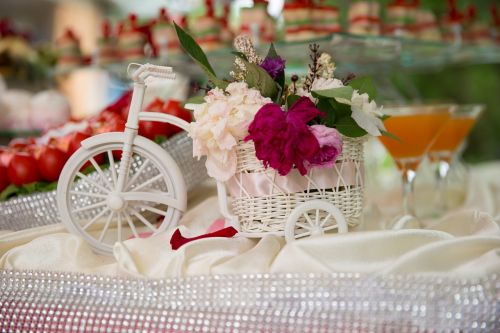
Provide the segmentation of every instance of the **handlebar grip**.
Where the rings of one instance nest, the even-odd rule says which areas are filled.
[[[172,68],[173,67],[162,66],[150,64],[145,64],[143,65],[135,63],[130,63],[127,69],[128,75],[135,81],[143,81],[150,77],[162,78],[169,79],[175,79],[176,76]]]
[[[147,68],[146,71],[152,74],[173,74],[173,70],[172,67],[162,66],[147,64]]]

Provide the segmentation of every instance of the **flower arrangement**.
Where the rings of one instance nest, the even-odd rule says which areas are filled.
[[[221,181],[228,181],[237,171],[236,148],[240,142],[253,142],[256,157],[267,168],[273,168],[283,177],[295,169],[302,175],[306,175],[309,169],[331,167],[343,151],[343,138],[357,138],[367,135],[378,136],[386,133],[383,123],[384,115],[373,99],[375,92],[369,79],[349,77],[343,80],[334,77],[336,67],[329,54],[321,53],[317,44],[309,45],[311,61],[307,75],[301,78],[293,75],[288,83],[285,79],[286,60],[278,55],[272,44],[266,56],[262,57],[257,53],[248,36],[239,36],[234,40],[235,58],[233,69],[229,74],[230,79],[220,79],[215,73],[206,56],[190,35],[175,24],[180,42],[185,51],[198,63],[208,76],[209,84],[206,95],[200,104],[187,104],[186,108],[194,110],[194,120],[191,124],[190,135],[193,140],[194,157],[207,156],[206,166],[210,176]]]

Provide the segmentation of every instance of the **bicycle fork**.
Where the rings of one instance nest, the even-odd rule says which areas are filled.
[[[139,113],[141,111],[146,87],[145,83],[139,82],[134,82],[132,98],[126,124],[125,125],[125,139],[122,151],[122,155],[118,173],[117,185],[116,188],[118,192],[123,192],[125,189],[129,170],[132,159],[132,147],[134,140],[138,133]]]

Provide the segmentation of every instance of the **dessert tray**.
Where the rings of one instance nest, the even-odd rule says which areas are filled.
[[[370,276],[350,273],[269,274],[219,275],[173,279],[151,280],[39,271],[16,271],[2,270],[0,274],[0,332],[7,332],[194,332],[407,332],[498,332],[498,295],[500,288],[498,276],[475,279],[450,279],[425,275]]]
[[[0,203],[0,230],[11,230],[15,231],[30,228],[62,222],[60,220],[56,197],[56,190],[53,191],[20,196],[11,199],[5,202]],[[160,145],[164,150],[168,151],[174,160],[182,169],[185,182],[188,190],[207,178],[206,171],[203,160],[192,159],[192,141],[185,132],[180,133],[165,141]],[[139,169],[140,165],[136,163],[131,165],[131,168]],[[95,171],[90,177],[99,177]],[[147,169],[144,173],[144,177],[148,177]],[[103,172],[109,172],[109,169]]]

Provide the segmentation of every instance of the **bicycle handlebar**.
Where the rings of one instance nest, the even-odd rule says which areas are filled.
[[[172,67],[162,66],[150,64],[148,63],[146,64],[130,63],[127,68],[127,73],[130,78],[135,82],[144,83],[147,78],[152,77],[164,79],[175,79],[176,75],[173,71]]]

